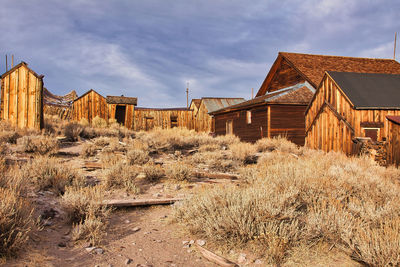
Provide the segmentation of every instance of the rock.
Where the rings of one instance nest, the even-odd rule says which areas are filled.
[[[182,243],[183,245],[188,244],[189,244],[189,241],[182,241]]]
[[[129,221],[128,219],[124,221],[127,225],[128,224],[130,223],[130,219]]]
[[[141,228],[139,227],[135,227],[131,230],[134,232],[138,232]]]
[[[202,246],[203,246],[207,243],[206,242],[205,240],[198,240],[196,241],[197,245]]]
[[[101,248],[95,248],[94,250],[96,254],[103,254],[104,252],[105,251]]]
[[[254,262],[254,264],[259,265],[263,264],[263,261],[259,259],[256,259]]]
[[[84,249],[86,250],[86,251],[90,253],[91,252],[96,248],[94,247],[88,247]]]
[[[161,240],[155,240],[155,242],[160,243],[163,241]]]
[[[162,196],[162,194],[158,193],[157,193],[153,195],[154,197],[158,198]]]
[[[194,240],[190,240],[189,244],[191,245],[195,243],[195,241]]]
[[[240,264],[244,264],[245,263],[247,259],[246,258],[246,254],[242,253],[240,253],[238,259],[238,263]]]
[[[59,242],[58,245],[60,247],[66,247],[66,243],[64,242]]]
[[[132,259],[128,258],[125,260],[125,265],[128,265],[132,263],[134,261]]]

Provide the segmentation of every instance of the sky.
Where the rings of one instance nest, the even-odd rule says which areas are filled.
[[[44,74],[44,86],[54,94],[63,95],[74,89],[80,95],[92,88],[103,95],[121,95],[138,97],[138,107],[186,107],[185,88],[189,82],[189,98],[214,97],[241,97],[250,99],[252,87],[256,94],[279,51],[331,55],[383,58],[393,58],[394,32],[400,32],[400,1],[342,0],[283,0],[279,1],[257,0],[246,1],[231,0],[63,0],[0,0],[0,72],[5,73],[5,54],[13,54],[15,64],[24,61],[38,74]],[[400,45],[397,46],[398,58],[400,58]]]

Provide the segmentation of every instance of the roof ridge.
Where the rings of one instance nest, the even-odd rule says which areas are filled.
[[[375,58],[363,57],[359,57],[343,56],[331,55],[313,54],[305,53],[287,52],[281,51],[278,54],[286,55],[284,54],[299,55],[315,56],[328,57],[342,58],[353,59],[361,59],[378,60],[393,61],[398,62],[394,59],[386,58]]]

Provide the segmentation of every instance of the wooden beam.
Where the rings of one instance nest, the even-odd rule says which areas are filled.
[[[220,266],[227,267],[236,267],[239,265],[222,257],[217,255],[214,253],[196,244],[196,249],[208,260]]]
[[[268,119],[267,124],[268,122],[267,131],[267,137],[269,138],[272,136],[270,135],[271,129],[271,109],[269,105],[268,104],[267,117],[268,117],[267,121]]]
[[[175,203],[175,202],[185,200],[182,198],[167,198],[163,199],[122,199],[106,200],[101,203],[104,205],[114,207],[137,207],[141,206],[162,205],[167,205]]]
[[[237,180],[238,178],[238,176],[232,174],[220,173],[216,173],[200,172],[196,172],[195,171],[194,176],[199,177],[213,179],[224,179]]]

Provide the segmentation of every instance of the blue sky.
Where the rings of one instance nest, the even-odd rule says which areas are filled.
[[[15,62],[26,61],[35,72],[45,75],[44,84],[51,92],[61,95],[75,89],[79,95],[92,88],[104,95],[121,95],[138,97],[139,106],[160,107],[186,106],[185,86],[190,82],[190,98],[199,98],[203,96],[217,96],[250,98],[252,88],[257,91],[279,51],[365,57],[393,58],[394,31],[400,32],[400,1],[340,0],[267,1],[259,0],[246,1],[228,0],[128,0],[124,1],[88,0],[49,1],[43,0],[0,0],[0,73],[5,72],[5,54],[15,54]],[[397,52],[400,59],[400,44]]]

